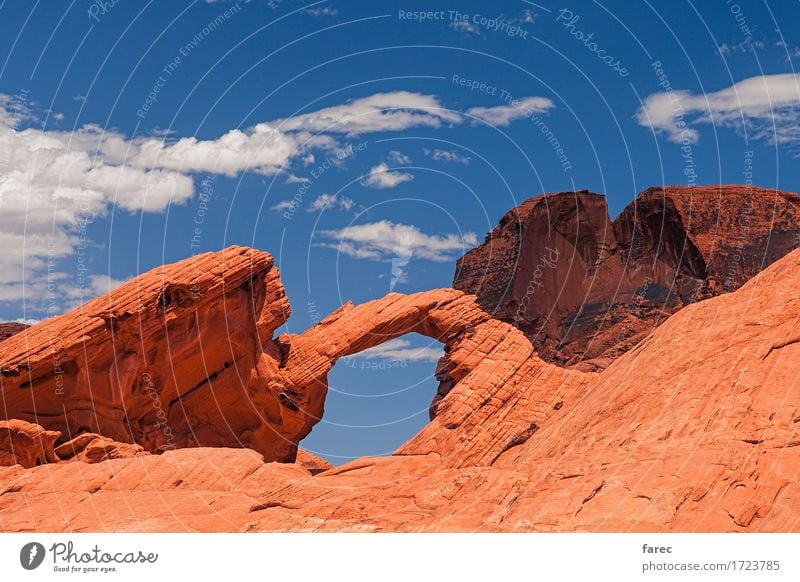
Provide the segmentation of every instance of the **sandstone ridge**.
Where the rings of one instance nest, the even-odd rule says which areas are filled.
[[[64,315],[44,321],[9,338],[0,344],[0,366],[5,418],[26,421],[59,433],[59,445],[86,433],[98,434],[121,443],[136,444],[150,452],[202,445],[252,448],[273,459],[293,457],[297,427],[304,425],[303,415],[280,404],[274,379],[280,355],[272,334],[289,316],[289,306],[275,264],[269,253],[233,246],[218,253],[208,253],[153,270]]]

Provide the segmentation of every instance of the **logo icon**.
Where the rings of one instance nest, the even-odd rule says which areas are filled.
[[[43,545],[37,542],[30,542],[23,546],[20,552],[20,562],[23,568],[27,570],[33,570],[40,566],[45,557],[45,549]]]

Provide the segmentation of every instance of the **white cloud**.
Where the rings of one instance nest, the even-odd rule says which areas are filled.
[[[410,341],[403,339],[395,339],[348,357],[353,358],[357,357],[372,360],[379,359],[403,361],[418,362],[437,362],[444,354],[443,348],[419,347],[413,347]]]
[[[131,138],[120,132],[89,124],[70,132],[42,129],[38,116],[31,112],[27,94],[16,97],[0,94],[0,243],[4,251],[0,257],[0,301],[13,301],[43,293],[47,286],[46,270],[54,278],[53,264],[72,256],[79,244],[93,244],[81,239],[80,232],[95,219],[106,216],[113,206],[129,212],[161,213],[173,204],[185,204],[195,195],[194,173],[220,174],[233,177],[247,171],[269,176],[285,172],[288,184],[305,180],[288,171],[295,162],[306,166],[316,163],[315,151],[330,157],[342,148],[341,137],[372,132],[402,131],[414,127],[438,128],[463,122],[462,113],[447,110],[435,96],[403,91],[376,94],[317,111],[261,123],[248,128],[229,130],[217,138],[173,137],[170,132]],[[387,164],[374,167],[365,181],[366,185],[387,189],[414,178],[407,172],[390,171]],[[59,292],[66,297],[71,278],[59,272]],[[405,163],[407,157],[396,151],[389,157]],[[339,198],[337,206],[345,208],[353,203]],[[287,209],[288,200],[273,207]]]
[[[41,297],[48,283],[42,277],[48,263],[68,257],[78,245],[90,243],[80,233],[90,221],[105,214],[112,204],[128,211],[162,212],[170,203],[184,204],[194,193],[193,179],[178,171],[160,167],[144,167],[126,163],[126,154],[137,150],[139,142],[128,140],[114,132],[104,133],[94,126],[87,126],[72,132],[48,131],[32,127],[36,122],[28,112],[21,112],[11,107],[0,112],[0,242],[4,250],[0,259],[0,301],[13,301],[24,297]]]
[[[746,130],[750,138],[767,140],[771,143],[784,144],[796,144],[800,139],[800,77],[793,74],[778,74],[752,77],[713,93],[694,94],[689,91],[671,91],[649,95],[634,116],[639,124],[666,135],[669,140],[677,143],[686,142],[693,143],[698,141],[700,134],[692,125],[709,124]]]
[[[784,59],[785,63],[791,64],[793,60],[800,59],[800,47],[790,45],[782,38],[775,42],[775,45],[783,50],[785,54]],[[776,33],[780,34],[780,30],[776,30]]]
[[[330,209],[339,208],[340,210],[349,211],[353,208],[355,204],[353,200],[347,197],[334,194],[324,193],[312,201],[306,209],[309,212],[320,212]]]
[[[390,276],[390,291],[394,290],[398,284],[406,283],[408,280],[406,269],[411,260],[413,253],[410,249],[398,249],[396,255],[391,259]]]
[[[329,209],[336,206],[337,196],[333,194],[324,193],[310,203],[307,209],[308,212],[323,211]]]
[[[31,110],[27,92],[20,92],[19,94],[13,95],[9,95],[0,93],[0,124],[15,129],[24,123],[32,121],[38,122],[38,120]]]
[[[325,6],[321,7],[317,7],[309,8],[304,9],[304,12],[316,18],[327,16],[334,16],[338,14],[338,10],[334,7],[330,6]]]
[[[455,150],[449,150],[433,149],[435,150],[424,149],[423,151],[425,155],[436,161],[450,162],[468,165],[471,161],[470,157],[461,155]]]
[[[754,40],[748,36],[741,41],[734,44],[723,43],[717,48],[719,54],[723,56],[735,53],[748,53],[756,49],[762,49],[766,46],[766,42],[762,40]]]
[[[290,184],[303,183],[310,182],[310,179],[306,177],[297,176],[293,174],[289,173],[286,178],[284,182],[286,184]]]
[[[409,165],[413,162],[410,157],[397,150],[391,150],[388,154],[389,161],[395,165]]]
[[[482,120],[491,125],[496,126],[508,126],[512,122],[519,119],[528,118],[536,114],[546,112],[555,106],[551,100],[543,97],[527,97],[505,105],[490,107],[474,107],[467,110],[467,114],[475,118]]]
[[[92,275],[90,278],[90,289],[92,295],[100,295],[109,293],[127,281],[125,279],[116,279],[112,278],[107,275]]]
[[[471,22],[467,20],[455,20],[449,24],[449,27],[456,31],[469,35],[481,36],[480,29],[476,25]]]
[[[30,111],[28,98],[0,94],[0,241],[5,251],[0,259],[0,301],[12,301],[38,294],[48,285],[42,277],[48,263],[69,257],[80,242],[77,232],[93,220],[105,216],[112,205],[131,212],[162,212],[171,204],[185,204],[196,193],[192,174],[200,172],[235,176],[247,170],[269,176],[284,171],[297,157],[307,166],[316,160],[311,150],[336,151],[341,145],[331,135],[307,133],[327,129],[337,133],[357,133],[400,130],[416,126],[440,127],[443,123],[458,123],[459,114],[445,110],[436,97],[404,92],[379,94],[293,118],[258,124],[248,129],[234,129],[213,140],[188,137],[173,139],[168,135],[130,138],[119,132],[90,124],[71,132],[40,129],[38,117]],[[303,180],[289,174],[287,182]]]
[[[45,272],[31,268],[26,270],[27,275],[24,281],[0,281],[0,301],[12,302],[24,297],[27,311],[44,313],[48,316],[57,315],[66,310],[74,308],[89,300],[112,291],[125,281],[110,278],[106,275],[98,274],[75,277],[62,270],[52,270]]]
[[[305,148],[316,147],[326,149],[335,148],[335,140],[326,136],[314,136],[286,133],[267,123],[261,123],[246,131],[234,129],[214,140],[200,140],[194,137],[187,137],[174,141],[159,139],[136,140],[131,145],[127,160],[128,164],[138,167],[167,169],[188,173],[200,172],[222,174],[233,177],[244,171],[250,171],[266,175],[276,174],[287,165],[292,158]]]
[[[388,131],[399,131],[415,127],[429,127],[438,128],[445,124],[458,124],[461,120],[460,114],[446,109],[435,96],[403,91],[382,93],[355,100],[343,105],[325,108],[315,112],[275,121],[273,125],[283,131],[300,131],[349,134],[354,135],[373,132]]]
[[[437,262],[448,262],[454,260],[455,256],[462,254],[469,248],[477,244],[477,235],[471,231],[460,234],[429,235],[422,232],[415,225],[399,224],[384,220],[378,222],[356,225],[342,229],[321,231],[319,235],[328,240],[321,245],[335,249],[354,258],[381,261],[390,261],[399,257],[411,256]]]
[[[288,200],[281,201],[271,207],[272,211],[279,213],[286,211],[293,211],[297,208],[298,204],[297,200],[291,199],[286,199]]]
[[[361,180],[362,184],[366,186],[381,189],[391,189],[405,182],[413,180],[414,176],[407,172],[392,171],[386,163],[381,163],[376,166],[372,167],[368,175]]]

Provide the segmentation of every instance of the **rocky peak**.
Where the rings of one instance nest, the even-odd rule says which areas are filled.
[[[556,364],[590,370],[600,370],[635,345],[670,315],[688,304],[734,290],[800,244],[800,198],[797,194],[746,186],[725,185],[709,187],[656,187],[646,189],[612,221],[603,196],[585,191],[546,194],[529,199],[505,215],[484,243],[458,261],[453,287],[477,296],[479,304],[492,316],[517,326],[534,343],[537,353]]]

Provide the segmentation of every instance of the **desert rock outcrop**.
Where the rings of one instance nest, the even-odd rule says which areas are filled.
[[[138,444],[150,453],[190,446],[250,447],[274,459],[285,459],[295,454],[296,425],[303,425],[302,414],[279,403],[276,375],[280,354],[272,334],[289,316],[289,304],[270,254],[236,246],[220,252],[200,255],[146,273],[60,317],[49,319],[5,340],[0,348],[0,374],[5,417],[42,425],[45,429],[60,432],[59,445],[85,433],[96,433],[119,443]]]
[[[653,265],[644,249],[640,276],[670,278],[681,308],[623,353],[602,352],[611,362],[602,372],[586,372],[545,362],[523,330],[490,316],[477,297],[452,289],[386,297],[357,306],[346,304],[303,334],[272,336],[289,312],[280,279],[268,253],[237,247],[191,259],[147,274],[65,316],[35,326],[0,344],[0,370],[8,420],[0,425],[0,530],[22,531],[799,531],[800,403],[800,251],[790,252],[756,275],[759,265],[740,259],[738,271],[721,272],[745,239],[717,243],[684,225],[691,238],[665,239]],[[324,412],[328,373],[337,360],[413,331],[445,343],[445,355],[436,368],[440,386],[431,406],[431,422],[389,457],[362,458],[336,468],[296,447]],[[612,223],[613,239],[592,237],[582,248],[597,273],[623,256],[636,255]],[[136,380],[148,373],[176,442],[175,451],[142,427],[159,420]],[[53,354],[70,380],[61,384],[76,404],[54,398]],[[579,195],[592,221],[601,221],[605,207],[599,196]],[[97,391],[100,418],[93,418],[88,382],[107,389]],[[202,369],[202,354],[213,347],[216,376]],[[789,236],[775,236],[777,256],[793,244]],[[558,195],[550,206],[570,212]],[[665,219],[654,210],[652,221],[651,226]]]
[[[8,421],[0,421],[0,466],[10,466],[18,464],[25,468],[29,468],[49,462],[56,462],[60,459],[54,454],[54,446],[61,433],[54,431],[49,431],[38,425],[15,419]]]
[[[545,396],[564,377],[546,380],[531,397],[559,411],[544,418],[493,459],[474,453],[467,442],[449,442],[455,451],[402,449],[390,457],[361,459],[314,475],[298,464],[265,463],[262,456],[247,449],[195,448],[93,464],[55,463],[32,468],[0,467],[0,527],[5,530],[210,531],[555,531],[800,531],[797,500],[800,496],[798,429],[800,422],[800,385],[796,363],[800,354],[800,250],[778,261],[735,292],[691,305],[671,317],[647,339],[600,374],[571,373],[586,380],[579,393],[553,407]],[[505,419],[498,414],[485,416],[487,434],[498,435]],[[433,432],[463,431],[443,426]]]
[[[587,370],[601,370],[644,338],[666,318],[687,305],[734,290],[800,244],[800,195],[746,186],[672,187],[647,188],[612,221],[609,217],[604,196],[584,191],[542,195],[530,199],[508,213],[483,244],[460,259],[453,287],[477,295],[479,304],[492,316],[515,325],[532,340],[537,351],[546,361]]]
[[[475,302],[475,298],[449,288],[408,295],[394,293],[356,307],[348,303],[301,335],[282,335],[278,339],[284,354],[281,371],[286,397],[295,406],[307,412],[314,423],[322,417],[327,386],[327,374],[338,359],[367,349],[414,331],[445,343],[446,356],[437,371],[442,386],[434,401],[431,423],[400,449],[399,454],[415,455],[437,453],[445,462],[455,465],[487,464],[524,435],[533,423],[540,423],[559,411],[557,404],[579,393],[592,376],[550,365],[535,357],[531,344],[520,331],[505,323],[490,318]]]
[[[26,329],[30,326],[22,323],[12,322],[5,322],[0,324],[0,342],[1,342]]]
[[[323,416],[328,373],[337,360],[414,331],[444,342],[447,354],[438,370],[443,385],[434,399],[432,424],[402,449],[405,454],[437,453],[454,465],[487,463],[525,435],[532,423],[539,423],[558,410],[553,406],[579,392],[590,376],[551,366],[534,357],[531,343],[514,327],[489,317],[469,295],[448,288],[409,295],[394,294],[356,307],[348,303],[302,335],[271,336],[289,314],[289,306],[270,254],[234,246],[221,252],[203,255],[152,271],[63,316],[49,320],[5,341],[0,349],[0,370],[6,417],[33,423],[58,433],[57,444],[101,436],[116,444],[92,443],[80,455],[112,459],[125,443],[152,453],[194,446],[243,447],[257,451],[270,461],[294,462],[298,444]]]

